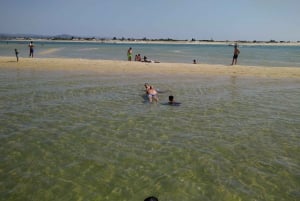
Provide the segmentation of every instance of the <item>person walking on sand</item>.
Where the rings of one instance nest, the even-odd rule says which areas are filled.
[[[132,59],[132,54],[133,52],[131,47],[130,47],[127,52],[128,61],[131,61]]]
[[[31,41],[28,46],[29,46],[30,51],[29,56],[30,57],[32,57],[33,59],[34,53],[34,46],[32,41]]]
[[[238,56],[240,53],[239,49],[237,48],[237,44],[235,44],[234,49],[234,53],[232,61],[232,64],[230,65],[234,65],[235,64],[236,66],[237,62]]]
[[[19,53],[17,49],[15,49],[15,55],[18,63],[19,59],[18,53],[19,55]]]

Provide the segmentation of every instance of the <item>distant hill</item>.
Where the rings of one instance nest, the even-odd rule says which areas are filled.
[[[12,39],[16,39],[20,38],[25,39],[56,39],[69,40],[75,37],[72,36],[67,34],[63,34],[54,36],[46,35],[30,34],[12,34],[0,33],[0,39],[5,39],[7,40]]]
[[[12,34],[0,33],[0,39],[9,39],[24,38],[29,38],[27,39],[34,38],[40,38],[44,39],[45,37],[45,39],[51,37],[49,36],[42,35],[32,34]]]

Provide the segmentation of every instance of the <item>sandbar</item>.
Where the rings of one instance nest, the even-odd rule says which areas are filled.
[[[16,69],[28,69],[45,70],[52,71],[50,70],[79,71],[89,71],[104,74],[129,74],[140,75],[155,74],[172,76],[173,75],[195,76],[208,75],[231,76],[249,76],[271,78],[300,78],[300,67],[275,67],[253,66],[247,66],[237,65],[233,66],[229,65],[199,64],[168,63],[149,63],[130,61],[96,60],[73,58],[20,58],[20,62],[16,62],[16,58],[12,57],[0,57],[0,70],[5,68]]]

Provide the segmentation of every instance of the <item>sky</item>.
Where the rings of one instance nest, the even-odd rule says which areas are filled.
[[[191,40],[193,38],[197,40],[262,40],[267,41],[272,40],[281,41],[300,41],[300,0],[0,0],[0,33],[17,34],[26,34],[55,35],[66,34],[84,37],[107,37],[144,38],[155,39],[166,38],[186,40]]]

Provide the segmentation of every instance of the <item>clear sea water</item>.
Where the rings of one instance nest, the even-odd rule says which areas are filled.
[[[127,49],[132,46],[133,50],[133,54],[141,54],[142,56],[146,56],[150,59],[162,62],[181,63],[191,63],[195,58],[198,63],[230,65],[231,64],[233,51],[233,47],[226,45],[197,45],[189,44],[185,45],[179,44],[111,44],[88,42],[49,42],[35,41],[35,56],[41,58],[49,58],[58,57],[94,59],[122,60],[126,60]],[[241,52],[237,63],[241,65],[260,66],[280,66],[284,67],[288,66],[295,67],[300,67],[300,46],[252,46],[240,45],[239,48]],[[28,46],[28,42],[24,41],[7,41],[0,41],[0,56],[14,56],[14,48],[18,49],[21,57],[28,57],[29,53]]]
[[[161,201],[238,200],[296,201],[300,199],[300,79],[268,78],[229,76],[211,76],[163,75],[154,72],[149,75],[123,74],[105,75],[87,71],[70,71],[12,68],[0,68],[0,200],[83,200],[138,201],[155,194]],[[200,63],[230,65],[233,47],[224,45],[176,45],[148,44],[118,44],[42,42],[36,41],[35,56],[41,58],[72,58],[126,60],[126,50],[131,46],[135,52],[163,62],[191,63],[194,58]],[[240,65],[300,67],[300,47],[280,46],[240,46],[241,54],[238,61]],[[0,56],[14,56],[14,48],[18,49],[21,57],[28,57],[28,42],[4,42],[0,43]],[[143,83],[147,81],[166,93],[160,93],[160,104],[150,104],[144,100]],[[170,107],[163,104],[171,93],[182,105],[178,107]]]
[[[16,64],[15,68],[0,67],[0,200],[7,201],[99,200],[120,201],[142,201],[146,197],[152,195],[157,196],[160,201],[238,201],[242,200],[259,201],[295,201],[300,199],[300,82],[299,78],[271,78],[228,76],[174,75],[163,75],[158,72],[141,75],[135,73],[117,74],[101,74],[85,70],[79,71],[50,70],[22,68]],[[160,94],[160,104],[150,104],[145,101],[143,87],[145,80],[165,92]],[[162,105],[171,93],[182,104],[178,107]]]

